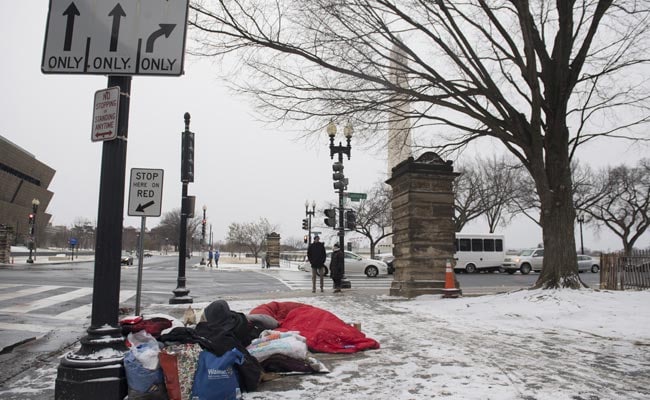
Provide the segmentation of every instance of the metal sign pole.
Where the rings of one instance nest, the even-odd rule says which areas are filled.
[[[136,294],[135,315],[141,315],[140,311],[141,301],[142,274],[143,268],[143,251],[144,235],[146,223],[146,217],[142,216],[141,219],[140,238],[139,236],[138,253],[139,254],[138,261],[138,272],[137,281]]]

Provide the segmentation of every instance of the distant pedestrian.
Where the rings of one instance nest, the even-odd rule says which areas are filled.
[[[265,255],[265,264],[266,268],[270,268],[270,257],[268,251]]]
[[[330,267],[330,275],[333,282],[334,292],[336,293],[341,292],[341,287],[343,275],[344,261],[344,255],[340,248],[338,243],[333,245],[333,251],[331,256]]]
[[[218,268],[218,264],[220,256],[220,253],[218,249],[215,249],[213,257],[214,257],[214,260],[215,268]]]
[[[316,280],[317,274],[320,278],[320,286],[321,292],[323,292],[324,282],[324,265],[326,258],[326,251],[324,245],[320,240],[319,236],[315,236],[313,242],[309,245],[307,253],[307,257],[311,265],[312,271],[312,293],[316,293]]]
[[[208,261],[207,265],[208,267],[212,267],[213,257],[213,252],[211,248],[210,247],[208,254]]]

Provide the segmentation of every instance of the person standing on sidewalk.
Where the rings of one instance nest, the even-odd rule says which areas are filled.
[[[311,265],[312,271],[312,293],[315,293],[316,289],[316,279],[317,275],[320,276],[320,286],[321,292],[323,292],[324,284],[324,273],[323,269],[326,258],[326,253],[324,245],[320,240],[319,236],[315,236],[313,242],[309,245],[307,253],[307,258]]]
[[[220,255],[220,253],[218,249],[215,249],[214,254],[214,258],[215,268],[218,268],[218,264]]]
[[[208,261],[207,265],[208,267],[212,267],[213,254],[212,249],[213,248],[210,248],[208,254]]]
[[[341,286],[343,275],[344,259],[344,255],[340,248],[338,243],[333,244],[333,251],[331,256],[330,267],[330,274],[333,281],[334,292],[337,293],[341,292]]]

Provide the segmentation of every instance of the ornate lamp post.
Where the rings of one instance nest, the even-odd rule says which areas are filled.
[[[310,245],[312,239],[311,235],[312,217],[314,217],[315,213],[315,208],[316,206],[315,201],[312,201],[311,206],[311,211],[309,208],[309,202],[305,200],[305,214],[308,219],[308,225],[307,223],[308,233],[308,245]]]
[[[580,226],[580,232],[581,250],[581,254],[584,255],[584,250],[583,235],[583,231],[582,227],[585,220],[584,216],[582,213],[578,215],[577,220]]]
[[[29,232],[30,236],[29,251],[29,256],[26,262],[29,263],[33,263],[36,258],[36,240],[37,236],[36,232],[36,219],[38,208],[40,202],[38,199],[34,198],[31,203],[32,205],[32,211],[29,216]],[[32,259],[32,251],[35,253]]]
[[[344,177],[343,170],[343,155],[346,154],[349,161],[351,154],[351,138],[353,133],[353,129],[349,121],[344,128],[344,135],[346,139],[346,147],[340,141],[338,145],[333,144],[338,129],[332,120],[328,125],[326,129],[329,139],[330,156],[332,160],[337,153],[338,159],[333,165],[334,175],[333,173],[334,185],[334,189],[337,190],[339,203],[338,206],[338,226],[339,246],[342,252],[345,248],[344,197],[348,183],[348,179]],[[343,265],[343,287],[349,287],[352,285],[345,278],[345,265]]]

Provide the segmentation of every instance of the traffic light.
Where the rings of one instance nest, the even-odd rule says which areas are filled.
[[[348,179],[344,177],[343,171],[344,167],[341,162],[333,162],[332,168],[334,172],[332,176],[333,180],[335,181],[333,185],[334,189],[342,191],[346,189],[348,183]]]
[[[202,222],[202,238],[205,238],[206,232],[206,219],[203,219]]]
[[[335,227],[336,225],[336,210],[332,208],[333,209],[326,209],[325,208],[324,213],[327,218],[324,219],[325,224],[330,227]]]
[[[182,144],[181,167],[181,182],[194,182],[194,132],[184,131],[182,134]]]
[[[355,211],[351,210],[347,210],[345,213],[346,227],[347,229],[354,230],[356,227],[356,215]]]
[[[32,213],[30,213],[29,216],[29,235],[33,235],[34,233],[34,219],[35,215]]]
[[[308,220],[309,219],[305,218],[303,219],[302,220],[302,228],[303,230],[307,230],[309,229],[309,225]]]
[[[304,243],[308,243],[308,237],[306,234],[304,237]]]

